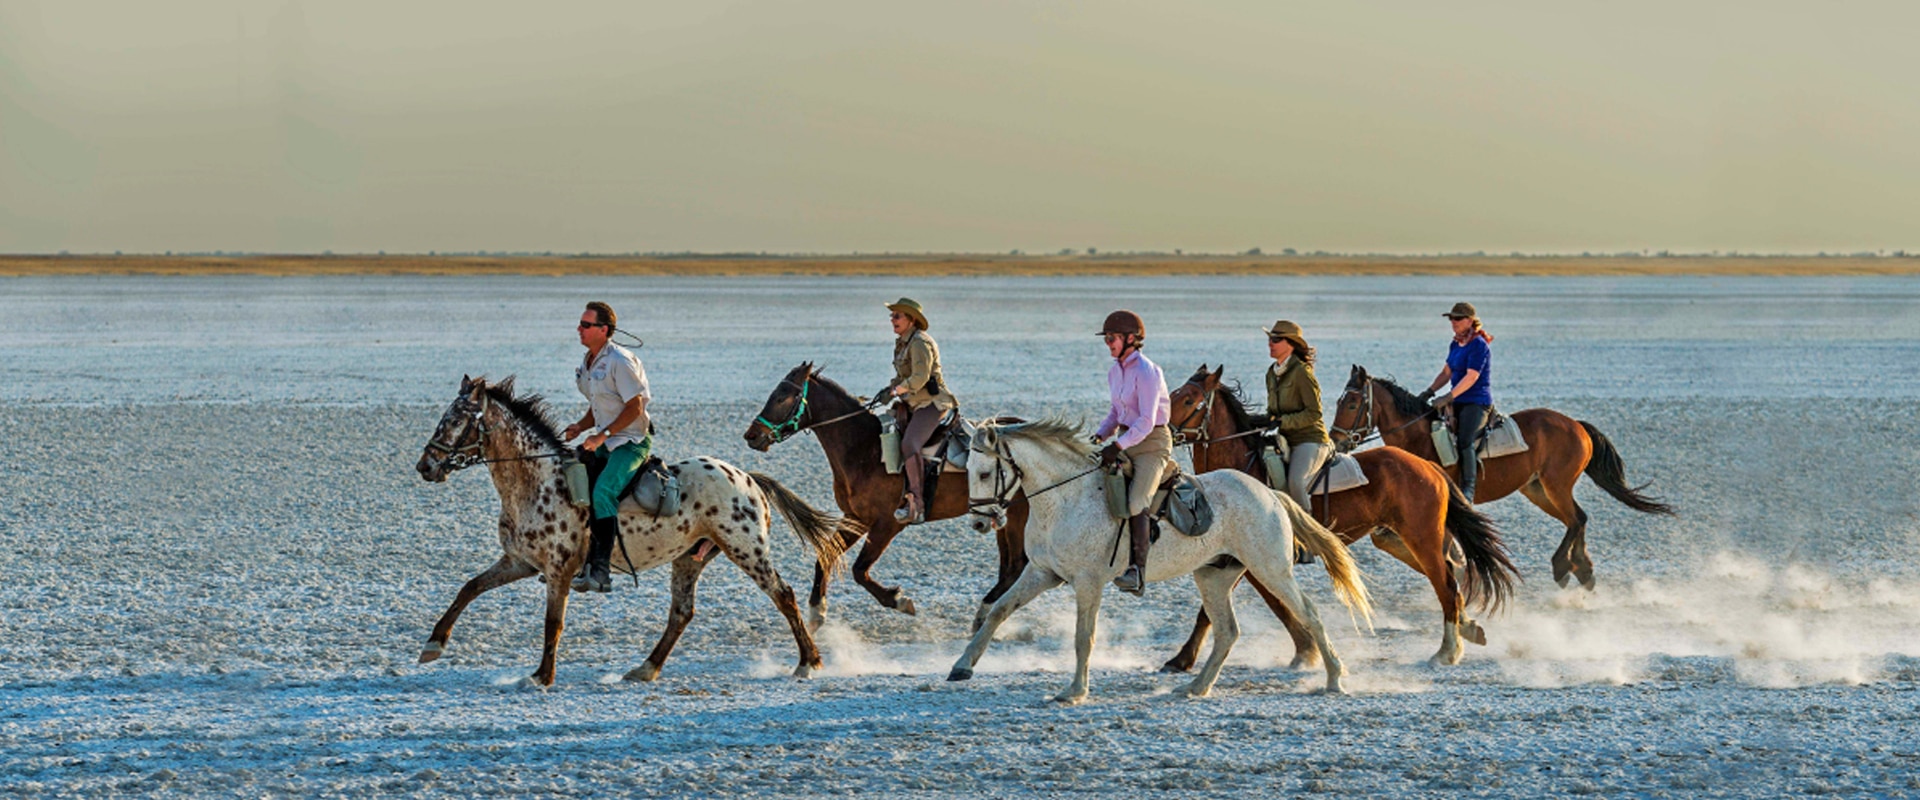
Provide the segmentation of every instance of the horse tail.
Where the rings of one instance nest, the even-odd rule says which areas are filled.
[[[812,549],[818,563],[828,575],[837,575],[843,567],[841,561],[845,553],[848,542],[866,534],[865,526],[856,520],[822,511],[811,506],[796,494],[770,476],[757,472],[749,472],[751,477],[771,506],[785,518],[803,545]]]
[[[1347,547],[1333,532],[1320,523],[1288,495],[1275,491],[1275,495],[1286,509],[1295,539],[1305,550],[1323,563],[1338,600],[1370,628],[1372,610],[1369,592],[1363,583],[1360,571]]]
[[[1598,486],[1615,499],[1632,509],[1640,512],[1673,516],[1677,513],[1670,505],[1640,493],[1651,483],[1631,488],[1626,483],[1623,461],[1609,439],[1590,423],[1579,421],[1592,441],[1593,455],[1585,469],[1585,474]]]
[[[1495,611],[1511,596],[1514,581],[1518,574],[1498,531],[1489,518],[1475,509],[1458,487],[1450,481],[1445,481],[1449,494],[1445,518],[1445,529],[1460,546],[1466,560],[1466,585],[1462,587],[1469,602],[1486,611]]]

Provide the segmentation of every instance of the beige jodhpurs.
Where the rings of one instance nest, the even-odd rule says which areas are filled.
[[[1289,450],[1287,489],[1289,496],[1311,514],[1312,509],[1310,498],[1311,482],[1332,453],[1330,445],[1315,442],[1296,445]],[[1276,446],[1286,446],[1283,440]]]
[[[1162,480],[1177,468],[1173,459],[1173,440],[1168,426],[1156,426],[1148,436],[1138,444],[1124,451],[1131,463],[1128,473],[1130,477],[1128,496],[1128,515],[1136,516],[1145,512]]]

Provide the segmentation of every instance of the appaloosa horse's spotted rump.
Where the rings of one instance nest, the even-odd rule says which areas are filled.
[[[466,606],[486,591],[538,574],[547,585],[546,630],[541,664],[528,680],[539,685],[552,685],[571,578],[582,565],[588,539],[587,512],[566,502],[560,468],[548,455],[565,451],[537,395],[515,397],[511,378],[490,387],[484,379],[463,379],[459,395],[448,408],[416,467],[426,481],[443,482],[451,471],[486,462],[502,502],[498,530],[503,557],[466,583],[435,627],[419,659],[423,664],[443,656],[451,629]],[[746,472],[707,456],[667,466],[679,479],[686,502],[676,514],[656,517],[629,501],[621,507],[621,546],[615,549],[614,569],[634,573],[672,563],[672,604],[665,631],[646,662],[625,674],[628,680],[654,680],[693,614],[695,585],[710,559],[696,558],[699,543],[709,540],[772,598],[792,630],[800,652],[795,677],[806,677],[821,666],[820,654],[800,614],[795,594],[770,562],[768,543],[772,509],[778,508],[804,544],[814,550],[819,571],[834,572],[846,541],[862,535],[858,524],[815,509],[769,476]],[[723,502],[731,513],[720,518]]]

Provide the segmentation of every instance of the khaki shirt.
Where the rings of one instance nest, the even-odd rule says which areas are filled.
[[[1289,357],[1285,363],[1273,365],[1266,374],[1268,412],[1271,424],[1277,428],[1280,436],[1290,446],[1310,443],[1329,444],[1330,439],[1323,421],[1320,388],[1311,366],[1296,357]]]
[[[917,410],[931,404],[945,411],[957,408],[957,401],[951,393],[942,375],[937,344],[924,330],[914,329],[896,340],[893,357],[896,376],[888,385],[889,390],[899,385],[907,387],[910,393],[904,398],[909,407]],[[942,390],[936,397],[930,390],[937,386]]]
[[[576,369],[576,386],[588,400],[594,424],[603,430],[624,411],[626,403],[635,397],[651,397],[643,365],[637,357],[624,347],[608,342],[590,363],[584,359]],[[630,442],[639,441],[647,437],[651,429],[650,415],[644,408],[639,416],[625,428],[610,432],[605,447],[610,450]]]

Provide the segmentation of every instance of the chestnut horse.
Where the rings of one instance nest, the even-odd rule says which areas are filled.
[[[871,576],[870,569],[905,526],[893,518],[905,491],[904,475],[886,473],[881,453],[879,421],[860,400],[833,381],[821,376],[810,361],[793,368],[771,392],[762,410],[743,436],[750,447],[761,452],[801,431],[811,430],[825,453],[832,473],[835,502],[846,516],[864,526],[866,541],[855,559],[851,576],[883,606],[913,616],[916,607],[899,587],[887,587]],[[1027,564],[1023,539],[1029,509],[1024,502],[1015,504],[1005,525],[998,529],[999,573],[996,583],[982,600],[972,624],[976,631],[990,606],[1011,587]],[[968,510],[965,474],[948,473],[935,482],[925,515],[928,522],[963,516]],[[817,568],[810,597],[811,622],[816,626],[824,619],[830,571]],[[845,542],[849,549],[858,536]]]
[[[1438,665],[1458,664],[1462,655],[1461,637],[1484,646],[1485,632],[1462,611],[1468,601],[1483,609],[1496,608],[1510,591],[1515,572],[1493,523],[1475,510],[1436,466],[1398,448],[1384,447],[1354,454],[1369,482],[1364,486],[1310,498],[1313,515],[1348,545],[1366,536],[1377,547],[1428,578],[1444,617],[1442,645],[1428,662]],[[1252,425],[1241,398],[1221,384],[1223,367],[1210,372],[1203,364],[1187,383],[1171,393],[1171,421],[1182,440],[1192,444],[1192,460],[1197,473],[1233,468],[1266,482],[1266,469],[1258,455],[1261,443],[1269,440]],[[1286,627],[1296,646],[1295,667],[1312,666],[1319,654],[1298,620],[1256,578],[1248,578]],[[1203,608],[1187,643],[1163,669],[1183,672],[1192,665],[1212,623]],[[1450,562],[1464,559],[1464,569]]]
[[[1587,514],[1575,501],[1573,489],[1583,471],[1602,490],[1631,509],[1645,513],[1675,515],[1672,507],[1640,492],[1647,486],[1628,487],[1623,462],[1610,440],[1590,424],[1549,409],[1527,409],[1507,416],[1518,427],[1530,449],[1523,452],[1482,461],[1474,503],[1492,502],[1519,491],[1532,503],[1567,526],[1565,535],[1552,557],[1554,580],[1564,588],[1570,575],[1591,591],[1596,583],[1586,545]],[[1332,436],[1337,446],[1349,450],[1374,437],[1437,464],[1440,460],[1429,429],[1434,412],[1412,393],[1387,379],[1372,376],[1356,364],[1336,408]],[[1449,477],[1457,479],[1458,465],[1447,468]]]

